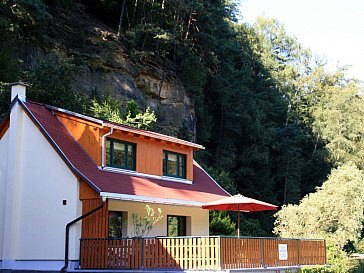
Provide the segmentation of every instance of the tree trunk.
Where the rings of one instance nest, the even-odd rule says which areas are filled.
[[[189,17],[187,28],[186,33],[184,39],[185,37],[185,42],[187,40],[189,33],[190,26],[192,21],[192,12],[191,10]]]
[[[122,30],[122,24],[124,15],[125,7],[126,0],[123,0],[122,5],[121,11],[120,14],[119,23],[118,30],[118,34],[117,34],[120,38]]]

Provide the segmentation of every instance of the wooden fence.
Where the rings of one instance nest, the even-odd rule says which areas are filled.
[[[163,269],[174,270],[219,270],[245,268],[260,268],[281,266],[326,265],[326,255],[325,240],[319,240],[266,238],[246,238],[211,236],[209,237],[168,237],[133,239],[81,239],[80,263],[81,269],[132,269],[159,270]]]

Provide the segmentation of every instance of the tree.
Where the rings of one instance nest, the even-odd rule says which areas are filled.
[[[128,101],[124,111],[121,111],[121,101],[117,99],[111,98],[111,91],[108,89],[102,97],[95,97],[91,99],[89,107],[88,114],[94,117],[103,119],[122,124],[134,127],[144,129],[152,129],[156,121],[156,117],[153,110],[152,112],[149,107],[148,107],[144,113],[141,112],[137,104],[134,100]]]
[[[157,208],[158,214],[155,212],[153,208],[146,204],[145,208],[147,213],[145,217],[139,217],[137,213],[133,213],[132,216],[133,233],[135,237],[141,238],[142,237],[146,237],[152,229],[155,224],[160,221],[163,217],[162,213],[162,209],[161,208]]]
[[[75,62],[74,58],[68,58],[57,53],[50,53],[33,69],[27,73],[26,81],[31,83],[28,95],[29,99],[39,102],[60,107],[74,111],[82,112],[83,108],[82,96],[76,94],[73,88],[73,84],[77,76],[80,71],[80,67]]]
[[[335,86],[330,88],[318,106],[313,113],[313,130],[324,142],[329,154],[329,159],[336,167],[350,161],[354,162],[360,169],[364,169],[364,156],[363,152],[364,146],[364,100],[363,96],[359,94],[359,88],[354,82],[347,83],[343,86]]]
[[[210,231],[210,235],[221,235],[232,236],[236,234],[236,225],[231,219],[228,213],[227,212],[219,211],[210,211],[210,226],[209,224]]]
[[[363,212],[364,210],[364,173],[360,170],[352,163],[347,163],[333,170],[322,186],[317,188],[316,192],[305,196],[301,201],[299,205],[285,205],[276,215],[274,233],[282,237],[309,238],[318,238],[323,237],[332,240],[340,250],[349,241],[357,242],[360,237],[364,218]]]

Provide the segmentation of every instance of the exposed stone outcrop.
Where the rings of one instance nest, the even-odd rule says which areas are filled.
[[[124,102],[133,98],[143,108],[149,107],[156,112],[158,120],[158,129],[169,134],[176,134],[184,123],[194,136],[195,128],[195,117],[194,104],[187,94],[186,89],[174,70],[174,65],[166,60],[156,58],[152,56],[134,56],[123,47],[122,41],[106,26],[90,17],[82,11],[77,11],[73,14],[64,13],[61,10],[45,34],[43,44],[19,45],[19,52],[27,66],[33,66],[42,59],[47,52],[57,51],[67,56],[72,56],[82,61],[82,69],[74,86],[77,91],[89,95],[95,88],[100,94],[107,90],[111,90],[113,96],[121,98]]]

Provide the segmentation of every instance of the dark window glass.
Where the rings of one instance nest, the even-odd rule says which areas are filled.
[[[109,158],[111,158],[110,155],[111,151],[110,153],[110,141],[107,141],[106,144],[106,160],[107,164],[109,163],[111,159]]]
[[[123,215],[121,211],[109,211],[108,214],[108,237],[111,238],[122,238],[123,236]]]
[[[128,144],[127,146],[126,144],[127,150],[127,163],[128,169],[133,169],[134,161],[135,163],[135,158],[134,149],[132,144]]]
[[[164,151],[163,158],[163,175],[177,177],[182,178],[186,178],[186,155],[172,152],[168,151]]]
[[[135,170],[136,166],[136,144],[113,139],[107,139],[106,144],[106,162],[107,166],[115,167],[124,169]]]
[[[167,218],[167,236],[173,237],[178,236],[185,236],[187,235],[186,228],[186,217],[184,216],[174,216],[168,215]]]

